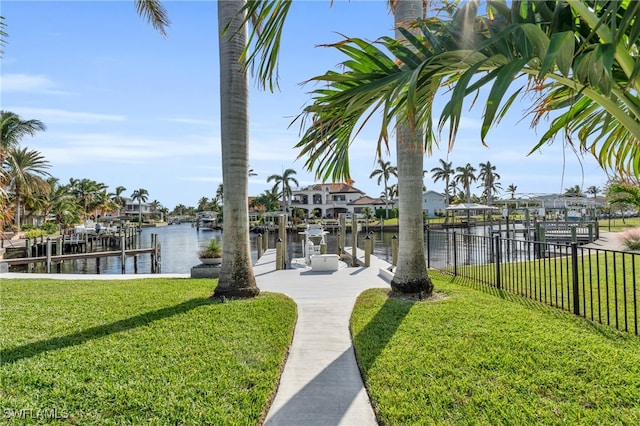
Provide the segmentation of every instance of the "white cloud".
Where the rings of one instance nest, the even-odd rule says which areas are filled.
[[[2,75],[1,84],[0,88],[4,93],[15,92],[25,92],[51,94],[69,94],[68,92],[57,90],[56,91],[54,82],[44,75],[33,75],[18,73],[7,73]]]
[[[20,115],[25,119],[35,117],[46,124],[67,124],[71,123],[76,124],[89,124],[103,122],[121,122],[127,120],[126,116],[120,115],[94,113],[77,111],[70,111],[58,109],[35,108],[24,107],[7,108]]]

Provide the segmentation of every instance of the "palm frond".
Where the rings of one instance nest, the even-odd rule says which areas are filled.
[[[135,5],[137,13],[148,21],[153,27],[157,31],[163,36],[167,36],[166,29],[171,24],[166,10],[160,0],[135,0]]]

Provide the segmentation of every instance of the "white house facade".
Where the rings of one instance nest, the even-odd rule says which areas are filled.
[[[431,218],[445,215],[446,203],[446,199],[445,195],[437,192],[429,190],[422,194],[422,209],[425,217]],[[399,200],[394,200],[399,209],[401,208]]]
[[[323,183],[296,189],[292,191],[293,196],[291,207],[304,210],[307,217],[326,218],[337,218],[339,213],[361,214],[364,207],[369,207],[373,210],[380,208],[384,208],[384,200],[376,199],[366,196],[364,192],[352,186],[342,183],[329,184]]]

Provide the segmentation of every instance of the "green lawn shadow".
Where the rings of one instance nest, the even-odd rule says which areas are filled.
[[[375,362],[377,358],[393,337],[406,316],[416,302],[389,296],[385,302],[375,315],[357,335],[353,336],[354,348],[361,373],[364,377],[368,371]],[[368,347],[364,354],[360,354],[357,349],[359,347]]]
[[[169,317],[187,312],[204,305],[215,303],[206,298],[198,298],[186,301],[177,305],[148,312],[108,324],[98,326],[89,328],[76,333],[31,343],[0,351],[0,365],[10,364],[20,360],[33,357],[43,353],[82,344],[88,341],[139,327],[148,325],[155,321],[164,319]]]

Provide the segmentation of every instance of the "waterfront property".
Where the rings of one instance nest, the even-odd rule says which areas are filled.
[[[307,217],[328,218],[337,218],[339,213],[360,214],[365,207],[369,207],[374,211],[385,207],[392,208],[394,203],[391,200],[386,203],[383,199],[369,197],[362,191],[350,185],[343,183],[330,184],[325,183],[321,184],[317,184],[293,190],[293,194],[292,207],[301,209],[306,212]]]

